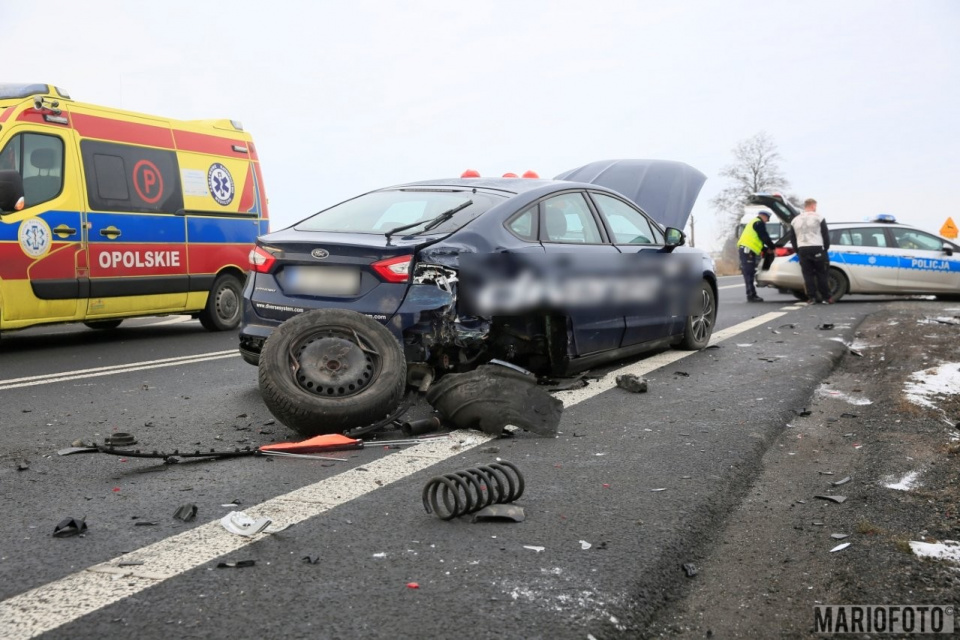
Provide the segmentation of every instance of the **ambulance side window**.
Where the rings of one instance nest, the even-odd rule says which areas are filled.
[[[179,167],[175,151],[91,140],[82,140],[81,145],[81,155],[84,167],[87,195],[91,209],[97,211],[164,213],[176,213],[184,208]]]
[[[64,161],[64,145],[59,137],[41,134],[23,133],[13,137],[0,153],[0,169],[19,171],[22,178],[26,207],[37,205],[53,199],[61,193],[63,185]]]

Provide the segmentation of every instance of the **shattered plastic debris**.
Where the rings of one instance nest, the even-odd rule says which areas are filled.
[[[840,418],[858,418],[858,415],[853,413],[843,412],[845,413],[841,413]]]
[[[841,479],[831,483],[834,486],[840,486],[845,484],[851,481],[851,477],[848,476]]]
[[[816,495],[815,498],[834,502],[839,504],[844,502],[848,499],[846,496],[834,495]]]
[[[632,393],[644,393],[648,391],[648,381],[633,374],[624,374],[616,377],[615,381],[617,386]]]
[[[84,453],[96,453],[100,450],[95,446],[72,446],[70,447],[64,448],[57,451],[58,455],[63,456]]]
[[[255,560],[243,560],[239,561],[221,562],[217,563],[217,568],[243,568],[255,566],[256,562]]]
[[[794,412],[797,416],[802,417],[806,417],[811,415],[811,411],[806,408],[805,408],[798,410],[794,410]]]
[[[687,577],[691,578],[697,575],[699,572],[698,568],[694,564],[686,563],[681,565],[681,566]]]
[[[684,377],[688,377],[691,375],[690,374],[684,371],[676,371],[673,373],[675,376]]]
[[[320,556],[305,556],[302,558],[302,562],[315,565],[319,563],[320,559]]]
[[[85,522],[85,518],[66,518],[57,524],[52,535],[61,538],[81,535],[87,531],[87,526]]]
[[[833,533],[832,535],[831,533],[831,538],[838,540],[841,540],[847,538],[851,534],[837,533]]]
[[[25,462],[18,463],[17,467],[17,471],[20,472],[25,471],[30,469],[29,463],[25,461]]]
[[[525,513],[523,508],[512,504],[495,504],[482,509],[473,515],[472,522],[504,521],[521,522],[525,521]]]
[[[649,490],[652,492],[660,492],[665,491],[668,489],[666,488],[656,488]]]
[[[587,550],[591,548],[592,546],[593,545],[589,542],[584,540],[580,540],[579,542],[582,550]]]
[[[817,324],[816,329],[821,330],[830,330],[834,329],[835,324],[831,323],[824,323],[819,325],[818,326]]]
[[[541,435],[555,436],[563,409],[563,402],[538,387],[535,377],[506,367],[493,365],[482,365],[475,370],[463,373],[448,374],[431,386],[426,395],[427,401],[451,424],[460,429],[477,429],[492,435],[500,436],[509,424]]]
[[[527,549],[532,550],[538,553],[545,551],[545,547],[541,546],[524,545],[523,548]]]
[[[420,585],[416,582],[408,582],[406,585],[407,588],[412,589],[419,589]]]
[[[233,534],[247,537],[251,537],[260,533],[277,533],[288,527],[277,527],[269,528],[273,521],[269,518],[260,518],[255,520],[242,511],[233,511],[221,518],[220,522],[224,529]]]
[[[196,504],[188,503],[179,507],[173,515],[174,518],[185,522],[189,522],[195,519],[198,511],[198,508]]]
[[[831,549],[830,552],[831,553],[842,551],[851,545],[851,543],[847,542],[848,543],[843,543]]]

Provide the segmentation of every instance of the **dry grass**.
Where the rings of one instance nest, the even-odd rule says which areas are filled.
[[[857,533],[864,535],[877,535],[885,533],[885,530],[865,519],[861,519],[858,523],[856,529]]]

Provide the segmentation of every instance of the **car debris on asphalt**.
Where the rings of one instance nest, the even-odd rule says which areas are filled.
[[[188,503],[180,506],[173,515],[174,518],[185,522],[190,522],[196,518],[198,511],[197,505],[192,503]]]
[[[847,496],[833,495],[817,495],[813,498],[829,501],[840,504],[847,500]]]
[[[615,377],[616,386],[632,393],[646,393],[648,390],[648,381],[633,374],[624,374]]]
[[[511,504],[495,504],[484,508],[473,515],[472,522],[502,522],[507,521],[519,523],[525,521],[525,513],[523,508],[519,506]]]
[[[245,568],[255,566],[256,562],[255,560],[242,560],[240,561],[220,562],[216,565],[218,569],[219,568]]]
[[[271,527],[272,519],[266,517],[255,519],[251,517],[242,511],[233,511],[220,519],[221,526],[230,533],[246,537],[251,537],[260,533],[272,534],[281,532],[287,528],[287,526],[281,526]]]
[[[694,577],[699,574],[699,569],[694,565],[690,563],[685,563],[681,565],[681,567],[688,578]]]
[[[512,425],[545,436],[556,436],[563,407],[563,402],[538,387],[536,377],[529,373],[523,373],[513,368],[497,365],[482,365],[470,372],[448,374],[432,385],[426,396],[427,402],[442,415],[445,421],[459,429],[476,429],[495,436],[501,436],[505,428]]]
[[[525,486],[523,475],[515,465],[506,461],[500,460],[494,463],[474,467],[432,478],[425,485],[422,492],[422,501],[425,511],[429,514],[434,514],[442,520],[450,520],[463,515],[478,512],[491,505],[512,503],[522,496]]]
[[[78,518],[68,517],[59,522],[56,526],[52,535],[55,537],[63,538],[67,537],[80,536],[86,532],[88,528],[84,518]]]

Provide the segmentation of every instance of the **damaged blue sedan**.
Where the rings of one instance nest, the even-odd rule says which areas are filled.
[[[285,424],[306,435],[339,431],[378,420],[398,406],[408,385],[424,390],[444,373],[466,371],[497,358],[541,375],[564,375],[646,351],[673,346],[700,350],[709,343],[717,313],[717,285],[712,261],[705,252],[686,246],[682,230],[706,176],[688,165],[671,161],[623,160],[588,164],[552,179],[463,177],[411,183],[376,190],[327,208],[283,230],[261,236],[250,256],[251,270],[244,289],[240,352],[246,361],[259,367],[259,384],[268,408]]]

